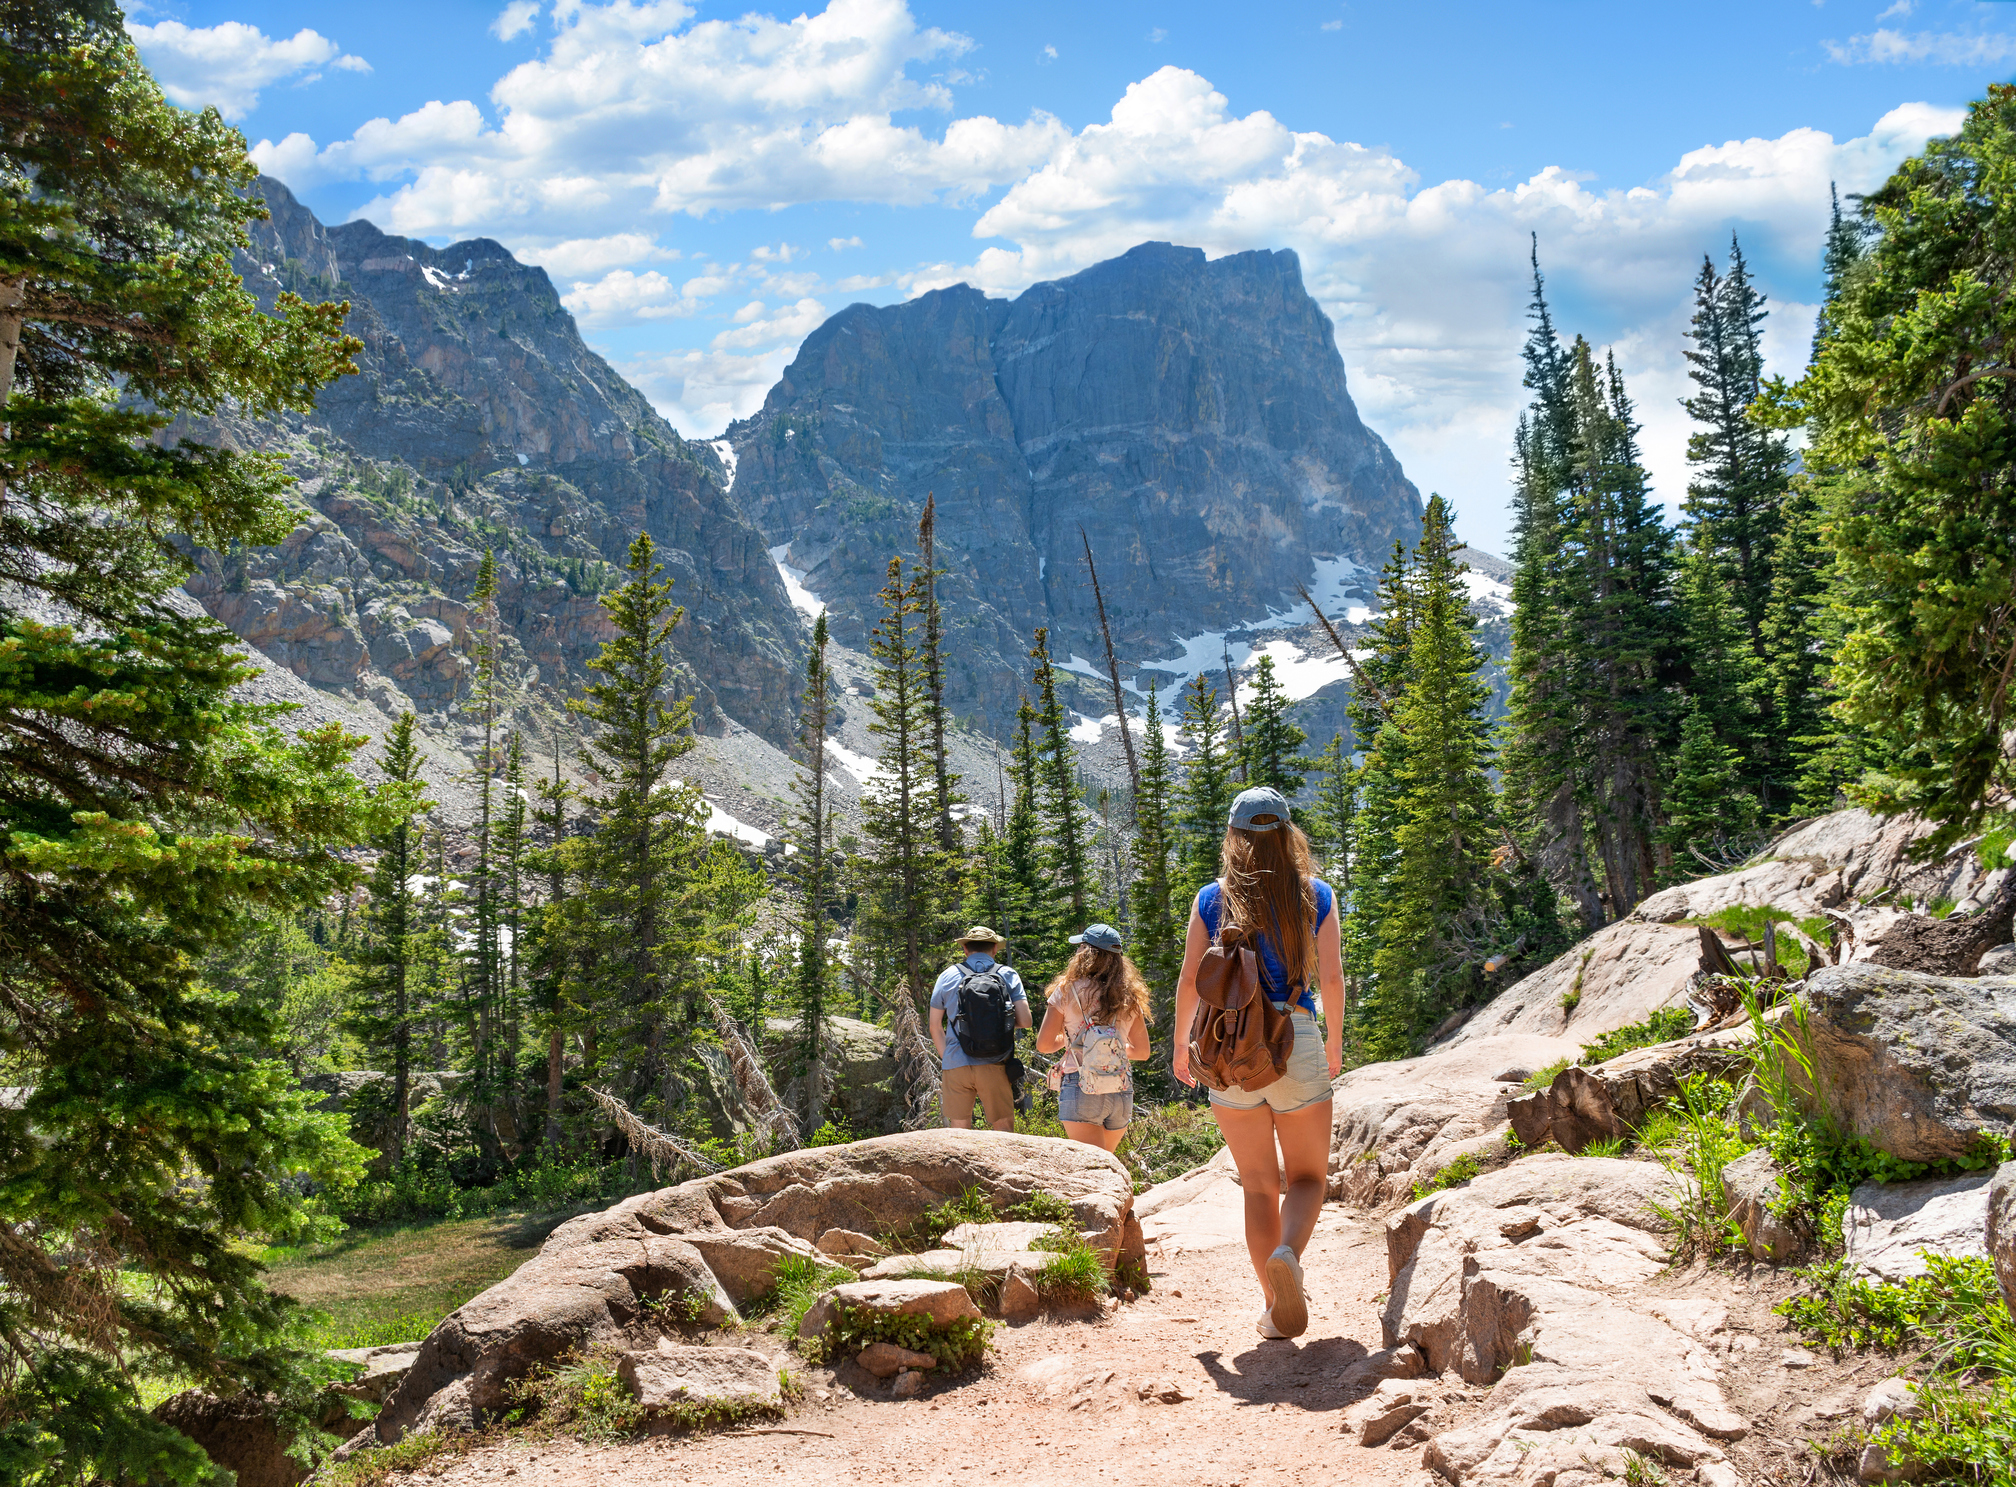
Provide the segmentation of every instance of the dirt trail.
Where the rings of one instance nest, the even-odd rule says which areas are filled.
[[[1239,1188],[1219,1179],[1194,1200],[1147,1220],[1153,1291],[1098,1322],[1040,1322],[998,1329],[988,1363],[909,1400],[862,1398],[814,1370],[807,1399],[783,1424],[800,1433],[661,1438],[599,1448],[564,1441],[493,1445],[443,1467],[433,1481],[452,1487],[510,1483],[512,1487],[653,1487],[657,1484],[1005,1482],[1093,1487],[1178,1482],[1206,1487],[1327,1487],[1338,1482],[1413,1487],[1439,1481],[1420,1466],[1420,1445],[1367,1450],[1341,1434],[1344,1409],[1369,1392],[1376,1380],[1345,1377],[1352,1364],[1381,1345],[1377,1301],[1387,1286],[1383,1227],[1357,1210],[1328,1205],[1304,1259],[1311,1303],[1309,1331],[1296,1341],[1263,1341],[1255,1330],[1260,1297],[1242,1246]],[[1188,1396],[1168,1404],[1163,1391]]]

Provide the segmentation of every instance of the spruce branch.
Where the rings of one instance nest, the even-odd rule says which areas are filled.
[[[754,1127],[772,1152],[797,1149],[802,1143],[798,1119],[780,1100],[762,1065],[762,1061],[750,1035],[715,996],[706,998],[719,1036],[729,1058],[738,1097],[753,1118]]]
[[[585,1089],[634,1149],[648,1158],[655,1178],[668,1171],[675,1173],[682,1164],[693,1168],[703,1175],[710,1175],[723,1170],[679,1138],[642,1120],[618,1097],[600,1088],[588,1085]]]
[[[903,1094],[905,1112],[902,1122],[904,1130],[921,1130],[937,1124],[941,1093],[940,1059],[925,1032],[909,987],[905,984],[894,999],[890,1026],[893,1036],[893,1053],[898,1069],[898,1082]]]

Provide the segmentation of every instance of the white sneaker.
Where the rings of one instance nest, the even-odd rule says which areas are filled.
[[[1263,1311],[1256,1324],[1257,1331],[1265,1339],[1273,1340],[1286,1338],[1288,1334],[1282,1332],[1273,1323],[1271,1313]]]
[[[1308,1311],[1303,1285],[1303,1270],[1294,1251],[1284,1243],[1271,1254],[1266,1265],[1266,1276],[1274,1299],[1268,1315],[1277,1335],[1286,1338],[1297,1337],[1305,1331],[1308,1323]]]

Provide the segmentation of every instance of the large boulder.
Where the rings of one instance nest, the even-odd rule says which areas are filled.
[[[834,1080],[833,1114],[856,1134],[865,1137],[899,1131],[905,1110],[894,1052],[894,1036],[890,1029],[856,1019],[838,1016],[829,1018],[828,1064]],[[797,1022],[789,1018],[766,1019],[766,1042],[779,1051],[796,1036]]]
[[[1843,1219],[1844,1253],[1849,1263],[1871,1278],[1894,1283],[1928,1273],[1924,1253],[1958,1257],[1986,1257],[1992,1173],[1984,1171],[1960,1176],[1896,1183],[1865,1182],[1855,1188]]]
[[[1534,1070],[1579,1054],[1580,1044],[1565,1039],[1517,1034],[1497,1038],[1463,1041],[1424,1057],[1368,1065],[1345,1072],[1333,1085],[1332,1147],[1329,1169],[1330,1195],[1362,1206],[1383,1206],[1409,1196],[1414,1184],[1440,1170],[1454,1151],[1503,1127],[1508,1100],[1525,1093],[1521,1082]]]
[[[2016,1312],[2016,1162],[2001,1164],[1994,1175],[1989,1188],[1985,1240],[2006,1303]]]
[[[2016,1123],[2016,979],[1941,977],[1865,964],[1824,968],[1807,979],[1809,1039],[1817,1096],[1839,1126],[1901,1159],[1944,1163],[1964,1156],[1983,1130],[2006,1135]]]
[[[175,1395],[154,1409],[154,1417],[180,1430],[204,1449],[214,1465],[236,1474],[237,1487],[295,1487],[306,1479],[307,1469],[285,1453],[292,1438],[278,1428],[269,1405],[261,1396],[249,1393],[223,1397],[192,1389]]]
[[[1382,1317],[1385,1344],[1417,1347],[1433,1372],[1455,1371],[1470,1384],[1495,1384],[1483,1416],[1432,1439],[1423,1460],[1454,1483],[1549,1480],[1586,1456],[1621,1466],[1626,1449],[1687,1470],[1727,1461],[1719,1442],[1742,1437],[1749,1427],[1723,1395],[1707,1335],[1719,1322],[1661,1302],[1645,1285],[1667,1267],[1667,1244],[1655,1207],[1678,1200],[1679,1179],[1652,1163],[1542,1154],[1405,1206],[1387,1222],[1390,1292]]]
[[[505,1404],[509,1382],[565,1354],[596,1344],[621,1352],[654,1349],[660,1333],[644,1302],[667,1294],[686,1299],[688,1315],[705,1325],[735,1316],[738,1305],[773,1288],[777,1264],[787,1257],[822,1258],[814,1242],[835,1228],[865,1234],[901,1230],[970,1187],[982,1190],[999,1209],[1044,1192],[1065,1200],[1079,1229],[1110,1256],[1119,1255],[1130,1238],[1132,1190],[1126,1170],[1113,1156],[1084,1144],[988,1132],[931,1130],[790,1153],[637,1197],[562,1225],[520,1270],[456,1310],[429,1335],[374,1423],[370,1438],[388,1445],[414,1430],[479,1426]]]

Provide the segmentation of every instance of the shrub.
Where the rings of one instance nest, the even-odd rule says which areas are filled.
[[[855,1353],[881,1340],[933,1356],[939,1369],[950,1371],[978,1361],[990,1344],[994,1324],[982,1318],[965,1318],[939,1325],[923,1314],[894,1314],[857,1308],[840,1307],[826,1336],[836,1352]]]
[[[1063,1225],[1076,1223],[1076,1214],[1067,1202],[1056,1195],[1038,1190],[1028,1199],[1005,1210],[1005,1217],[1018,1221],[1041,1222]]]
[[[1109,1281],[1102,1258],[1074,1228],[1058,1228],[1038,1237],[1030,1247],[1048,1253],[1036,1276],[1037,1291],[1047,1300],[1058,1301],[1079,1300],[1095,1301],[1108,1293]]]
[[[1136,1193],[1207,1163],[1225,1144],[1208,1105],[1180,1101],[1156,1106],[1136,1106],[1135,1117],[1116,1155],[1128,1167]]]
[[[786,1336],[794,1337],[805,1314],[823,1292],[855,1279],[853,1272],[845,1267],[791,1255],[778,1264],[773,1291],[749,1308],[756,1316],[768,1313],[776,1316],[779,1328]]]
[[[1459,1185],[1479,1175],[1481,1168],[1481,1161],[1474,1153],[1466,1153],[1447,1164],[1425,1182],[1416,1182],[1413,1187],[1413,1197],[1417,1200],[1428,1196],[1433,1192]]]
[[[808,1148],[814,1148],[850,1144],[858,1139],[844,1119],[838,1123],[829,1118],[814,1131],[805,1143]]]
[[[1635,1049],[1667,1042],[1684,1036],[1693,1030],[1695,1019],[1692,1010],[1683,1006],[1656,1010],[1644,1021],[1615,1029],[1600,1035],[1582,1048],[1580,1062],[1586,1065],[1600,1064]]]
[[[1548,1088],[1563,1070],[1570,1066],[1571,1060],[1564,1058],[1531,1072],[1523,1082],[1526,1089],[1535,1091]]]
[[[1680,1082],[1680,1102],[1660,1132],[1666,1138],[1656,1150],[1666,1165],[1685,1180],[1681,1197],[1671,1206],[1654,1204],[1655,1211],[1674,1232],[1677,1253],[1699,1251],[1712,1255],[1741,1242],[1741,1232],[1729,1212],[1723,1184],[1723,1170],[1749,1147],[1730,1114],[1737,1092],[1728,1081],[1697,1074]]]

